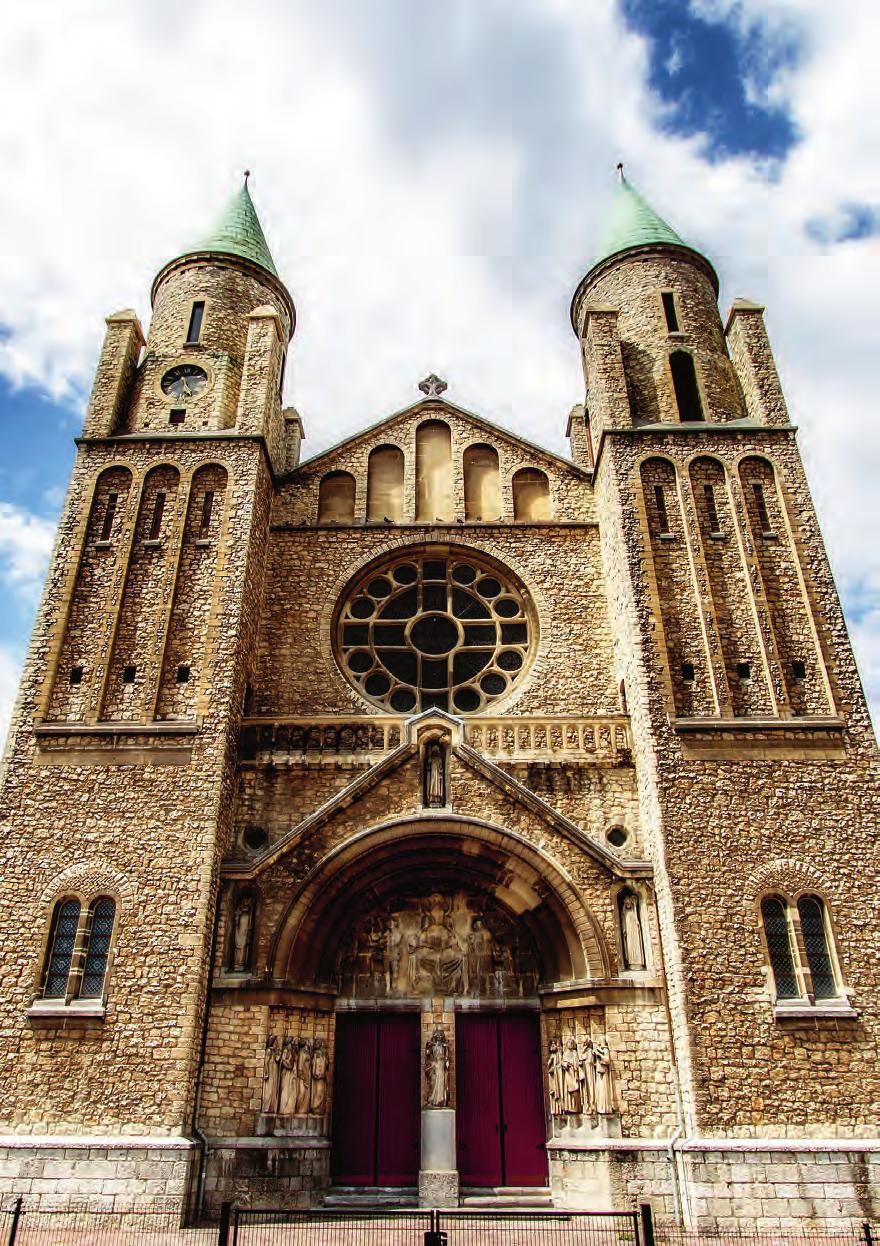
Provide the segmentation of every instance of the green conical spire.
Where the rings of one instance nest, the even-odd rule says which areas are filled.
[[[623,176],[622,166],[619,166],[620,184],[602,235],[597,256],[593,262],[593,267],[607,259],[622,252],[638,247],[662,244],[684,247],[689,246],[654,210],[643,197]]]
[[[230,201],[212,233],[187,249],[183,254],[192,254],[206,252],[216,252],[238,256],[254,263],[278,277],[277,271],[271,255],[247,185],[249,174],[246,173],[242,187]]]

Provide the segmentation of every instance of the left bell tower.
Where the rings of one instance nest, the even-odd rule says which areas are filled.
[[[228,843],[239,722],[250,674],[275,476],[297,462],[301,425],[282,411],[280,386],[295,321],[294,301],[278,276],[245,179],[212,234],[163,266],[152,285],[152,319],[146,338],[132,310],[110,316],[3,762],[0,813],[0,952],[13,970],[0,985],[2,1133],[22,1135],[11,1160],[22,1163],[21,1179],[48,1157],[62,1185],[46,1194],[88,1186],[98,1203],[123,1195],[138,1204],[183,1205],[199,1146],[193,1115],[219,862]],[[141,1178],[145,1157],[154,1165],[149,1183]]]

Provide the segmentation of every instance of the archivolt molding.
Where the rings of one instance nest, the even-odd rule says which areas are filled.
[[[44,890],[40,901],[44,906],[66,892],[74,892],[89,900],[100,894],[109,894],[126,903],[132,902],[134,893],[132,881],[100,857],[91,857],[75,863],[60,872]]]
[[[827,881],[813,866],[791,858],[776,858],[749,875],[746,881],[746,894],[752,903],[757,902],[761,896],[773,891],[781,891],[791,900],[805,892],[817,892],[823,895],[827,893]]]

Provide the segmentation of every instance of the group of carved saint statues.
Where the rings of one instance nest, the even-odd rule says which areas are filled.
[[[596,1115],[610,1115],[616,1111],[611,1056],[607,1044],[601,1040],[594,1040],[584,1032],[579,1040],[573,1033],[567,1039],[555,1038],[550,1039],[547,1066],[549,1097],[551,1114],[557,1116],[573,1114]]]
[[[266,1115],[294,1116],[323,1115],[327,1109],[327,1086],[329,1071],[329,1055],[327,1045],[323,1039],[297,1038],[286,1035],[280,1045],[276,1034],[267,1037],[265,1049],[261,1112]]]

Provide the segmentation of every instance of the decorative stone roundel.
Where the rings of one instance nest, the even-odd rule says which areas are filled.
[[[399,553],[365,570],[347,591],[335,618],[336,657],[347,678],[364,697],[387,712],[407,715],[432,707],[458,714],[479,712],[510,691],[523,676],[537,641],[537,626],[525,590],[510,572],[472,552],[447,547]]]

